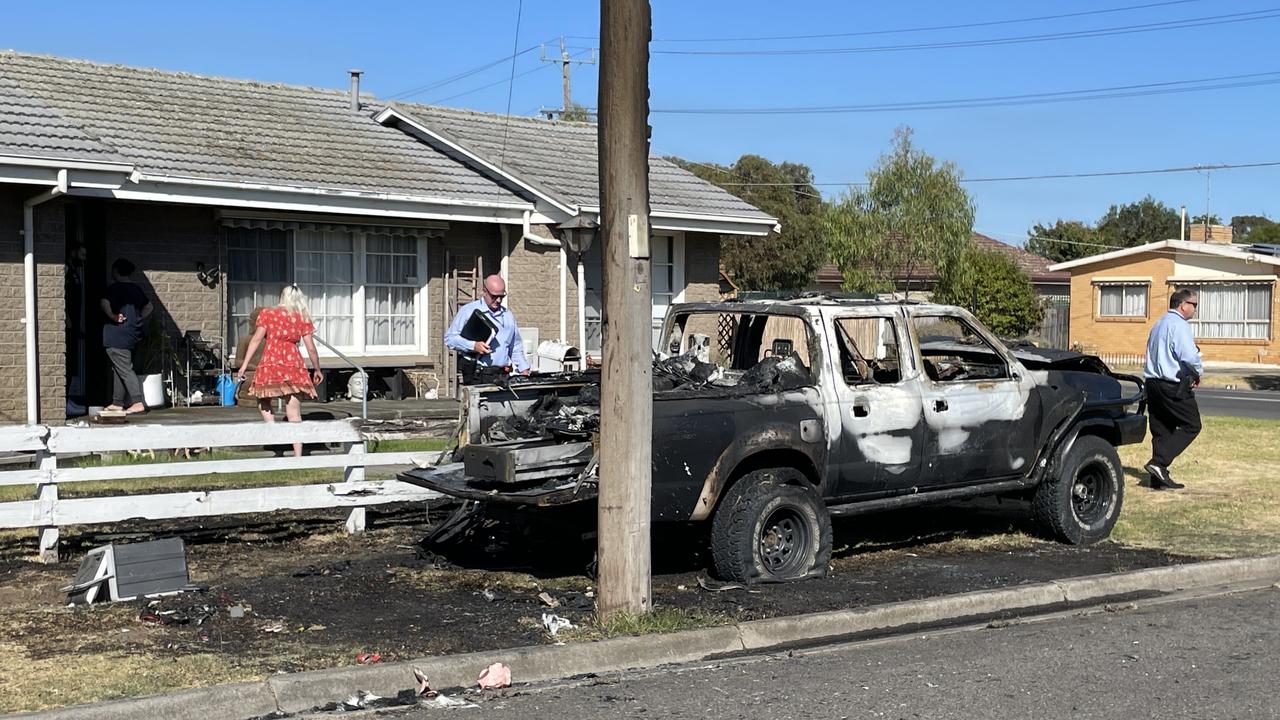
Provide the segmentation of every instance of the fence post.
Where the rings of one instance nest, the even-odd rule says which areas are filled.
[[[348,456],[348,460],[343,472],[345,482],[361,482],[365,480],[365,456],[366,450],[365,444],[363,440],[357,442],[345,443],[344,448]],[[366,528],[366,519],[367,509],[363,507],[357,507],[352,509],[346,522],[346,529],[348,534],[363,532]]]
[[[39,512],[43,515],[51,517],[58,500],[58,487],[56,483],[56,456],[45,450],[36,451],[37,468],[45,474],[37,488],[36,500],[39,504]],[[59,559],[59,528],[55,526],[39,528],[38,559],[42,564],[56,564]]]

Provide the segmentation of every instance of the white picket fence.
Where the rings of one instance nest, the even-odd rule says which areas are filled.
[[[367,453],[362,435],[352,423],[345,421],[262,423],[98,427],[0,426],[0,452],[34,453],[35,469],[0,471],[0,486],[37,485],[34,500],[0,503],[0,528],[39,528],[41,560],[56,563],[59,527],[111,523],[135,519],[155,520],[308,509],[349,507],[348,532],[364,530],[366,507],[385,503],[429,500],[438,494],[395,480],[365,480],[365,467],[409,465],[416,459],[433,459],[434,452]],[[342,478],[333,482],[303,485],[59,499],[58,487],[67,483],[234,473],[258,473],[325,468],[341,469]],[[176,449],[287,445],[298,442],[309,444],[340,444],[345,452],[293,457],[291,451],[283,457],[218,460],[199,460],[59,468],[58,457],[103,452],[153,451],[159,456]]]

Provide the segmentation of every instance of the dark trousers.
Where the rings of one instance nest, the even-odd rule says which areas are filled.
[[[133,360],[133,350],[125,348],[105,348],[105,352],[112,365],[113,377],[113,404],[123,407],[127,407],[133,403],[143,403],[143,394],[137,375],[134,371]]]
[[[1153,447],[1152,459],[1155,464],[1167,469],[1170,465],[1192,442],[1201,431],[1201,420],[1197,402],[1191,389],[1176,383],[1163,380],[1149,379],[1146,384],[1149,404],[1148,411]]]

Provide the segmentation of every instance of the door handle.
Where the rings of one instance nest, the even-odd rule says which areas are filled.
[[[855,417],[868,417],[870,410],[870,406],[867,400],[863,398],[856,398],[853,403],[853,413]]]
[[[934,410],[937,412],[943,412],[948,410],[949,406],[945,399],[935,399],[934,402]]]

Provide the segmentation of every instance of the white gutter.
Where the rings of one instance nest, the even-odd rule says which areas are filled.
[[[24,291],[26,362],[26,396],[27,424],[34,425],[39,422],[38,361],[36,295],[35,233],[34,208],[67,192],[68,172],[65,168],[58,171],[56,186],[24,201],[23,209],[24,267]]]
[[[165,184],[252,190],[320,196],[360,198],[451,206],[526,210],[531,206],[527,203],[510,203],[487,201],[471,201],[434,197],[409,195],[316,186],[315,187],[223,181],[179,176],[135,173],[135,183],[150,182]]]
[[[33,167],[47,167],[62,170],[88,170],[127,173],[134,172],[134,164],[108,161],[82,161],[66,160],[33,156],[11,155],[0,155],[0,164],[9,164]]]

